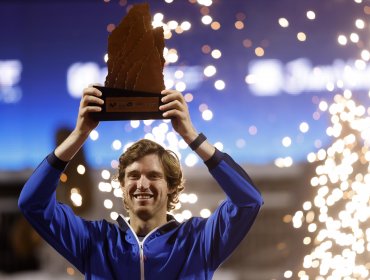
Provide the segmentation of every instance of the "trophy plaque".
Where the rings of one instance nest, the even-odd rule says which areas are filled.
[[[163,71],[165,60],[163,56],[164,42],[163,27],[152,28],[151,17],[148,3],[134,4],[127,14],[108,37],[108,62],[107,60],[108,72],[104,86],[94,86],[102,92],[102,98],[105,102],[101,112],[92,113],[93,118],[100,121],[121,120],[163,119],[162,113],[159,109],[162,95],[159,93],[165,88],[163,78]]]

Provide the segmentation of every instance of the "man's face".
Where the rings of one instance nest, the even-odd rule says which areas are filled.
[[[140,219],[145,220],[161,218],[166,217],[168,194],[169,192],[162,165],[159,160],[158,156],[155,154],[149,154],[128,166],[125,171],[125,174],[123,190],[125,198],[125,203],[130,213],[130,218],[133,215]]]

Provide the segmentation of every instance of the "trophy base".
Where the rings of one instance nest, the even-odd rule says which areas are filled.
[[[128,90],[98,86],[93,86],[102,92],[102,98],[105,102],[101,107],[103,111],[91,113],[92,118],[98,121],[133,120],[160,119],[165,119],[162,115],[163,112],[159,110],[159,106],[163,104],[161,101],[162,95],[159,93],[152,93]]]

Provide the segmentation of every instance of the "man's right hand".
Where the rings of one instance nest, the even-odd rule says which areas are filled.
[[[82,97],[80,103],[78,115],[76,123],[75,132],[84,135],[89,135],[92,130],[98,126],[99,122],[95,120],[91,117],[90,113],[95,112],[100,112],[101,110],[100,105],[104,105],[104,101],[100,98],[102,95],[101,91],[91,85],[84,89]]]
[[[56,148],[54,152],[56,156],[60,159],[64,161],[68,161],[72,159],[82,146],[88,137],[91,131],[100,123],[91,117],[90,113],[102,111],[100,106],[105,102],[100,98],[102,93],[91,85],[84,89],[79,108],[79,110],[75,128],[69,136]]]

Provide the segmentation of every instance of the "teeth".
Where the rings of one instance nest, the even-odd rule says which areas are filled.
[[[149,199],[152,197],[148,195],[136,195],[138,196],[134,196],[138,199]]]

